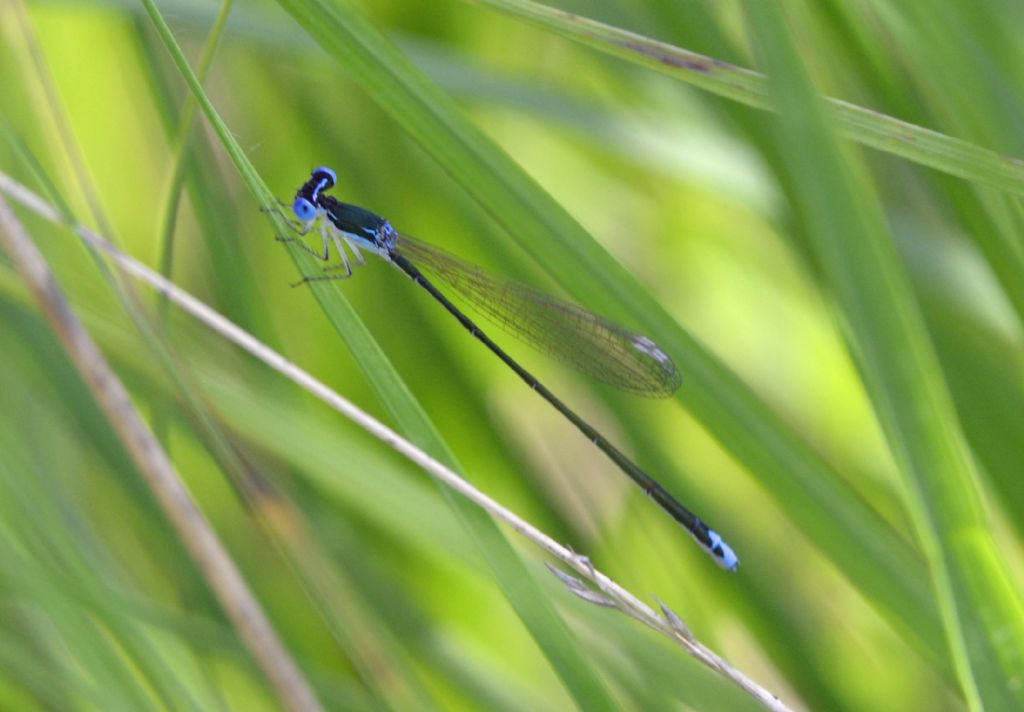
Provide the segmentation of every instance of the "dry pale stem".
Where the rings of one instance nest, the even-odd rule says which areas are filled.
[[[149,430],[124,387],[74,313],[44,259],[4,199],[0,196],[0,242],[20,273],[133,460],[254,657],[277,691],[287,709],[299,711],[315,711],[321,708],[311,688],[272,628],[269,621],[209,523],[190,495],[160,444]]]
[[[665,615],[660,615],[630,592],[593,567],[588,559],[556,541],[502,505],[474,487],[470,483],[272,349],[212,309],[166,279],[120,251],[110,243],[86,228],[78,225],[72,227],[83,240],[107,254],[125,272],[149,284],[188,314],[294,382],[415,463],[431,475],[479,506],[596,585],[603,597],[602,605],[614,605],[617,609],[666,636],[708,667],[735,683],[768,709],[783,712],[790,709],[776,697],[698,641],[678,616],[662,605]],[[56,222],[62,221],[55,208],[0,172],[0,188],[37,213]]]

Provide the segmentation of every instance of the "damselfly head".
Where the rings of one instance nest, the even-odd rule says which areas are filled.
[[[326,167],[319,167],[312,171],[310,178],[299,188],[292,206],[293,212],[301,222],[308,223],[316,217],[322,193],[336,185],[337,181],[336,173],[330,168]]]

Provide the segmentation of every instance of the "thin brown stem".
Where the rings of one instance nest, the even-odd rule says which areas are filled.
[[[43,257],[5,200],[0,196],[0,244],[28,284],[30,290],[129,454],[255,659],[277,691],[288,710],[315,711],[321,708],[310,686],[273,629],[269,621],[209,523],[190,495],[167,455],[146,425],[125,388],[73,311]]]

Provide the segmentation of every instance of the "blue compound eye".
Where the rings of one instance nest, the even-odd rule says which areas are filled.
[[[321,189],[326,190],[336,185],[337,180],[335,171],[328,167],[323,167],[323,166],[314,170],[313,175],[316,177],[326,178],[329,182]]]
[[[294,202],[292,207],[294,213],[300,221],[307,222],[313,219],[316,215],[316,208],[309,200],[303,197],[297,197]]]

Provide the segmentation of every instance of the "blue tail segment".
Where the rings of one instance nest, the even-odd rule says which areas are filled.
[[[735,571],[738,567],[740,561],[732,549],[721,537],[718,533],[713,530],[708,529],[707,533],[711,540],[711,546],[705,547],[721,567],[730,571]]]

